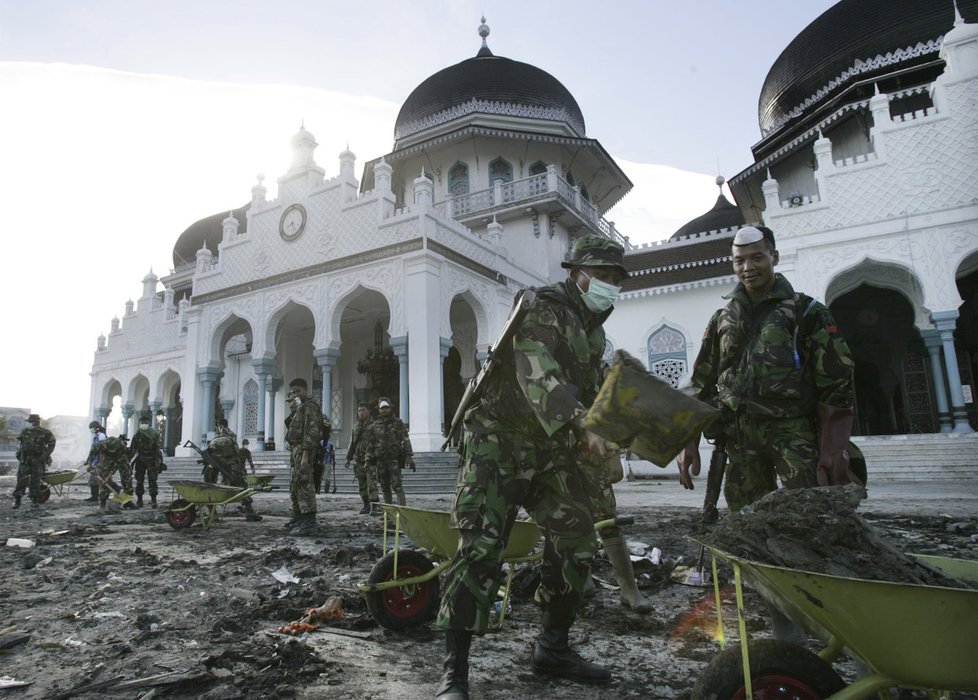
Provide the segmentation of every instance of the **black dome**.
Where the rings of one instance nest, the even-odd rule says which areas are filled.
[[[485,46],[477,56],[439,71],[421,83],[408,97],[400,109],[395,126],[395,140],[404,138],[428,128],[467,114],[479,112],[564,121],[578,137],[585,137],[584,118],[576,101],[567,89],[551,75],[536,67],[494,55]]]
[[[842,0],[818,17],[788,45],[771,67],[761,90],[758,109],[759,125],[763,136],[778,129],[790,119],[855,81],[883,72],[932,61],[937,58],[939,47],[937,40],[952,28],[955,19],[954,0]],[[965,22],[978,22],[978,0],[956,0]],[[878,65],[864,63],[899,51],[905,54],[890,57]]]
[[[669,240],[678,240],[688,236],[713,231],[720,231],[741,226],[745,223],[743,215],[739,208],[728,200],[722,193],[718,198],[713,208],[704,214],[693,219],[680,228],[671,236]]]
[[[206,245],[213,251],[223,237],[223,221],[228,217],[228,212],[224,211],[204,218],[194,223],[181,234],[173,248],[173,258],[174,270],[186,264],[196,262],[196,252]],[[250,208],[250,203],[231,211],[232,216],[238,220],[240,234],[246,232],[246,213]]]

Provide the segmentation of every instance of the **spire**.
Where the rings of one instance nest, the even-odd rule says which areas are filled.
[[[478,33],[482,39],[482,45],[476,57],[492,57],[493,55],[487,44],[487,38],[490,33],[490,29],[486,22],[486,18],[482,16],[480,25],[478,29]]]

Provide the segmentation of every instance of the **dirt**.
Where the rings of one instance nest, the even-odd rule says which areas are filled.
[[[381,519],[356,514],[359,503],[340,496],[321,501],[319,536],[295,539],[285,534],[288,500],[261,495],[255,501],[265,519],[252,523],[231,512],[211,529],[172,530],[161,510],[141,509],[100,516],[91,504],[54,498],[39,510],[12,508],[8,490],[0,494],[0,542],[9,537],[32,540],[33,547],[0,546],[0,650],[4,647],[0,675],[30,684],[3,690],[3,698],[265,698],[431,698],[441,672],[443,637],[431,623],[396,633],[376,625],[357,589],[383,554]],[[681,585],[670,578],[674,566],[697,564],[701,548],[686,538],[698,519],[699,509],[656,505],[627,508],[637,521],[627,531],[628,540],[656,546],[663,554],[659,565],[645,559],[635,565],[640,585],[656,606],[652,615],[637,614],[620,605],[610,564],[599,556],[595,566],[597,594],[586,601],[572,633],[572,645],[587,657],[612,665],[616,679],[610,686],[592,687],[538,677],[529,669],[528,658],[537,629],[538,612],[532,600],[534,572],[526,565],[514,575],[512,608],[501,629],[473,642],[471,697],[498,700],[515,697],[580,699],[687,698],[700,671],[718,652],[712,587]],[[975,519],[874,513],[863,516],[878,536],[898,550],[978,559]],[[299,637],[276,631],[334,596],[341,599],[344,618]],[[770,636],[762,603],[747,589],[748,629],[757,636]],[[725,620],[734,619],[732,585],[722,572]],[[411,505],[445,510],[449,499],[416,499]],[[846,681],[854,681],[855,665],[845,660],[835,666]],[[283,568],[299,582],[283,583],[272,575]]]

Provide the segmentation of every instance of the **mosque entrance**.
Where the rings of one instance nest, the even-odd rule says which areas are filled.
[[[391,313],[387,299],[379,292],[359,287],[350,294],[347,301],[339,303],[341,310],[338,332],[341,343],[341,353],[337,364],[338,388],[339,393],[332,405],[337,409],[332,416],[334,423],[334,435],[337,431],[337,422],[341,426],[352,426],[356,424],[356,408],[359,401],[368,403],[375,416],[375,401],[380,395],[393,394],[389,398],[398,405],[400,390],[400,370],[398,358],[391,365],[391,338],[389,332]],[[399,412],[401,408],[395,404],[395,410]],[[382,372],[382,365],[387,368]]]

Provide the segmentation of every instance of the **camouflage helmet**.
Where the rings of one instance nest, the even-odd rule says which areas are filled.
[[[560,264],[563,268],[582,267],[616,267],[628,278],[628,272],[624,264],[624,247],[616,241],[598,235],[590,234],[577,239],[574,243],[567,259]]]

